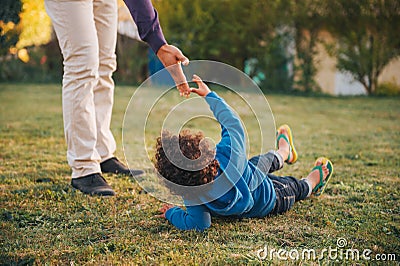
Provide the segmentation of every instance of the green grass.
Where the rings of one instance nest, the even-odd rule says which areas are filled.
[[[292,127],[300,160],[295,165],[286,167],[279,173],[301,177],[306,176],[317,156],[325,155],[332,159],[335,169],[334,177],[323,196],[296,203],[294,209],[283,215],[262,219],[223,220],[213,218],[212,227],[204,233],[182,232],[155,216],[162,203],[143,191],[133,179],[127,177],[106,175],[107,179],[118,193],[117,197],[110,198],[88,197],[70,187],[70,170],[66,161],[66,146],[64,142],[61,102],[61,87],[54,85],[0,85],[0,264],[73,264],[80,265],[151,264],[155,265],[172,263],[177,265],[286,263],[301,264],[335,263],[325,258],[321,260],[280,261],[276,256],[273,260],[260,260],[255,252],[264,247],[289,250],[314,249],[318,252],[330,247],[335,248],[337,238],[347,239],[347,248],[372,250],[371,259],[377,254],[396,254],[397,265],[400,259],[400,132],[400,98],[374,98],[356,97],[346,98],[267,95],[277,124],[288,123]],[[118,143],[117,156],[123,158],[121,134],[123,114],[134,89],[127,87],[116,87],[112,128]],[[343,258],[338,262],[366,264],[363,260],[356,261]],[[230,101],[232,94],[219,93]],[[200,124],[196,126],[202,128],[206,124]]]

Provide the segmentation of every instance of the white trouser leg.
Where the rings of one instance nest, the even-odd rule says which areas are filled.
[[[112,78],[112,74],[116,69],[116,57],[115,52],[117,37],[117,24],[118,20],[117,13],[117,0],[98,0],[93,2],[94,8],[94,16],[96,29],[99,42],[99,81],[94,89],[94,99],[96,112],[97,130],[97,141],[96,148],[100,156],[102,161],[106,160],[114,156],[114,153],[116,149],[116,143],[110,128],[113,104],[114,82]]]
[[[111,55],[110,60],[101,63],[103,69],[112,69],[108,71],[99,71],[100,60],[99,51],[99,41],[97,29],[100,20],[95,19],[94,14],[95,5],[92,0],[64,1],[46,0],[45,3],[47,12],[51,18],[57,35],[64,60],[63,94],[63,110],[65,135],[68,147],[67,156],[68,162],[72,169],[72,178],[83,176],[101,171],[99,164],[102,158],[97,149],[98,145],[98,127],[105,133],[104,127],[109,127],[109,120],[105,121],[107,117],[111,118],[113,83],[110,76],[115,67],[115,54]],[[110,131],[108,137],[110,144],[103,140],[104,145],[110,145],[109,151],[115,150],[115,142]],[[111,41],[111,44],[102,45],[102,50],[115,50],[115,42]],[[104,84],[100,87],[109,88],[107,93],[96,95],[100,84]],[[96,15],[100,12],[102,7],[96,4]],[[106,37],[104,33],[100,33],[102,40]],[[113,16],[117,16],[116,4]],[[106,78],[100,78],[100,72]],[[105,122],[105,126],[97,126]],[[105,16],[110,15],[105,12]]]

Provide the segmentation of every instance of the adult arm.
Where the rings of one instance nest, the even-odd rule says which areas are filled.
[[[159,21],[157,12],[152,5],[151,0],[124,0],[124,1],[130,12],[138,28],[140,38],[144,41],[148,43],[154,52],[157,53],[161,46],[167,44],[162,31]]]
[[[138,28],[140,38],[144,41],[148,43],[165,67],[169,67],[168,69],[178,88],[181,94],[187,96],[190,94],[190,90],[180,64],[186,65],[189,63],[189,59],[183,55],[181,51],[175,46],[167,44],[160,25],[157,12],[154,8],[150,0],[124,0]]]

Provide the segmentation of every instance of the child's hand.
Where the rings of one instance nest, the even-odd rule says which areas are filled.
[[[164,204],[159,210],[159,212],[163,213],[159,215],[157,215],[157,217],[162,218],[166,218],[165,215],[166,211],[173,207],[174,207],[174,205],[168,204]]]
[[[193,79],[192,80],[194,83],[195,81],[198,86],[198,88],[190,88],[190,91],[195,93],[199,95],[200,96],[204,97],[211,91],[207,85],[203,82],[199,76],[195,75],[193,75]]]

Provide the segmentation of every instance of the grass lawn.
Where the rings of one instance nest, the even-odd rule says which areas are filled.
[[[179,231],[165,221],[155,217],[162,202],[145,193],[131,177],[105,175],[118,194],[115,198],[88,197],[70,187],[70,170],[66,161],[66,146],[64,142],[61,102],[61,90],[59,85],[0,85],[0,264],[45,264],[78,265],[151,264],[155,265],[172,263],[177,265],[286,263],[295,264],[324,264],[335,261],[335,247],[338,263],[361,264],[367,263],[362,253],[371,259],[395,260],[391,264],[399,264],[400,257],[400,99],[355,97],[343,98],[266,95],[275,116],[276,124],[288,123],[292,127],[299,156],[299,162],[281,170],[281,174],[302,177],[307,175],[316,157],[323,155],[330,157],[335,167],[334,177],[324,195],[297,203],[293,209],[284,215],[262,219],[225,220],[213,218],[213,223],[210,229],[203,233]],[[133,91],[131,87],[116,87],[112,127],[118,146],[116,156],[123,158],[121,135],[123,115]],[[302,259],[302,250],[315,250],[318,259]],[[273,249],[282,249],[288,252],[279,254],[288,261],[280,260],[277,253],[272,257],[265,255]],[[360,254],[359,260],[345,253],[350,249],[357,249]],[[337,245],[338,238],[348,243],[342,247]],[[219,93],[226,98],[231,97],[226,93]]]

